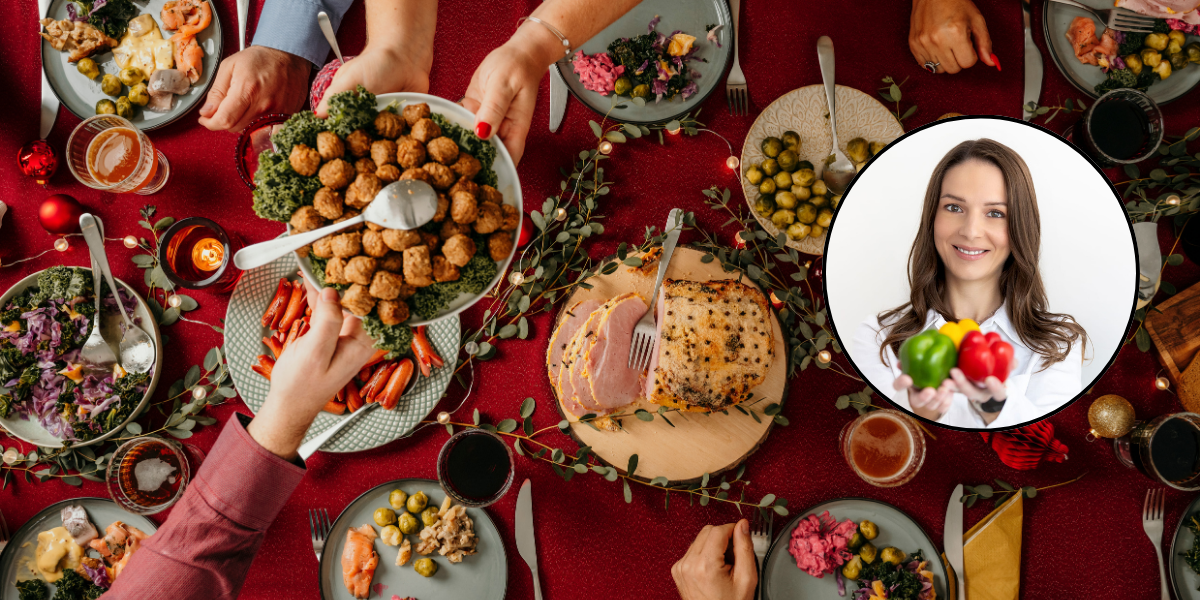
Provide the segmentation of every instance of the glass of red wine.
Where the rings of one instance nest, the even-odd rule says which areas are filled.
[[[125,510],[138,514],[147,515],[160,512],[171,506],[181,497],[196,467],[189,462],[189,449],[174,441],[156,437],[148,436],[133,439],[120,446],[113,454],[106,471],[106,482],[110,496]],[[192,459],[198,464],[203,456],[196,450]]]
[[[1164,414],[1152,420],[1139,423],[1128,435],[1114,440],[1114,449],[1119,460],[1128,467],[1135,468],[1147,476],[1173,488],[1186,491],[1200,490],[1200,415],[1192,413]]]
[[[465,429],[451,436],[440,451],[437,464],[437,476],[442,488],[454,501],[467,507],[480,508],[488,506],[499,500],[510,488],[514,478],[514,461],[511,449],[498,435],[482,429]]]
[[[1102,166],[1110,166],[1137,163],[1149,158],[1157,149],[1162,141],[1164,133],[1163,115],[1157,105],[1147,94],[1131,89],[1117,89],[1109,92],[1098,98],[1084,113],[1083,117],[1067,132],[1066,137]]]

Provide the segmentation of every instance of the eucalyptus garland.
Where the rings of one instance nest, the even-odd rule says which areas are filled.
[[[964,494],[960,497],[960,501],[970,508],[980,499],[994,499],[994,508],[998,508],[1015,494],[1022,494],[1027,500],[1037,497],[1039,491],[1050,489],[1073,483],[1083,478],[1088,473],[1085,472],[1071,480],[1041,487],[1029,486],[1016,487],[1003,480],[997,478],[993,480],[999,489],[993,488],[990,484],[970,485],[964,485]]]

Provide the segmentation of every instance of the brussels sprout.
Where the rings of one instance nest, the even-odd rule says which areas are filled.
[[[789,238],[794,241],[800,241],[809,235],[811,228],[811,226],[796,222],[787,227],[786,233]]]
[[[906,554],[902,551],[895,547],[887,547],[882,550],[880,557],[882,561],[895,565],[898,565],[906,558]]]
[[[389,505],[396,511],[404,510],[406,502],[408,497],[407,493],[399,489],[395,489],[390,492],[388,499]]]
[[[1184,50],[1185,55],[1188,57],[1189,61],[1196,63],[1200,63],[1200,42],[1192,42],[1187,45]]]
[[[775,180],[771,178],[764,178],[759,187],[759,192],[762,194],[774,194],[777,188]]]
[[[797,151],[801,148],[802,141],[798,133],[794,131],[788,130],[783,133],[781,137],[782,141],[786,148]]]
[[[814,224],[811,225],[810,236],[814,238],[818,238],[822,236],[825,232],[827,228]]]
[[[853,581],[858,579],[862,570],[862,562],[859,557],[855,556],[842,567],[842,576],[848,580]]]
[[[619,77],[614,84],[614,93],[623,96],[629,94],[633,87],[629,77]]]
[[[828,190],[827,186],[824,181],[820,180],[816,180],[812,185],[812,191],[813,195],[822,196],[827,194]]]
[[[797,200],[808,200],[811,196],[811,192],[810,188],[793,184],[790,189],[791,193],[796,196]]]
[[[121,82],[128,86],[132,86],[145,80],[145,75],[143,71],[136,67],[128,67],[121,70],[119,74],[119,78]]]
[[[827,196],[813,196],[807,200],[814,206],[818,208],[824,207],[828,205],[829,201]]]
[[[373,517],[376,524],[382,527],[396,523],[397,518],[395,512],[389,508],[379,508],[374,511]]]
[[[785,209],[779,209],[771,216],[772,223],[777,227],[782,229],[795,222],[795,214],[793,211]]]
[[[883,150],[886,146],[886,144],[879,142],[870,142],[870,151],[872,156],[876,155]]]
[[[106,74],[102,77],[101,84],[101,89],[104,94],[114,97],[119,96],[122,90],[122,86],[120,80],[114,75],[110,74]]]
[[[1123,59],[1128,69],[1135,75],[1140,75],[1143,68],[1143,64],[1140,55],[1136,54],[1131,54],[1123,57]]]
[[[832,208],[836,209],[838,206],[843,196],[839,194],[840,195],[835,195],[831,198],[830,202]]]
[[[856,531],[852,537],[848,544],[848,548],[853,552],[857,552],[860,547],[867,541],[860,531]]]
[[[428,507],[422,512],[420,516],[422,523],[426,526],[431,526],[439,522],[440,518],[438,509],[434,507]]]
[[[383,543],[388,546],[396,546],[400,544],[402,537],[402,535],[398,527],[394,525],[388,525],[383,527],[380,534],[380,538]]]
[[[878,526],[870,520],[862,520],[858,526],[858,531],[868,540],[874,540],[878,535]]]
[[[846,154],[851,161],[857,163],[866,161],[870,156],[870,150],[868,142],[864,139],[860,137],[851,140],[847,143]]]
[[[795,150],[787,149],[780,153],[776,160],[781,170],[788,173],[794,172],[797,169],[799,160]]]
[[[761,143],[761,151],[768,157],[775,158],[783,151],[784,147],[783,143],[779,138],[771,136],[764,139]]]
[[[1171,76],[1172,72],[1172,63],[1169,61],[1163,60],[1153,69],[1155,73],[1159,75],[1160,79],[1165,80]]]
[[[776,209],[776,204],[772,196],[766,195],[760,195],[755,203],[754,209],[760,216],[769,217],[773,214]]]
[[[414,570],[423,577],[431,577],[435,575],[438,569],[438,565],[431,558],[423,558],[415,561],[414,564]]]
[[[1169,61],[1173,69],[1183,69],[1190,63],[1187,57],[1182,51],[1168,55]]]
[[[1161,62],[1162,58],[1160,53],[1150,48],[1146,48],[1141,51],[1140,55],[1143,65],[1152,69],[1156,68]]]
[[[798,163],[797,169],[800,170],[806,169],[813,170],[814,166],[810,161],[804,160]]]
[[[646,84],[639,84],[632,89],[631,96],[634,97],[648,97],[650,90],[649,86]]]
[[[808,187],[813,185],[817,180],[814,170],[810,168],[802,168],[792,173],[792,184]]]
[[[1181,30],[1173,30],[1168,33],[1168,44],[1166,50],[1168,54],[1174,54],[1182,52],[1186,40],[1186,36]]]
[[[112,100],[106,99],[102,99],[97,102],[95,109],[97,115],[106,114],[116,114],[116,105]]]
[[[826,207],[820,209],[817,214],[816,220],[816,224],[824,228],[828,228],[832,220],[833,212],[830,208]]]
[[[406,505],[407,511],[414,514],[418,514],[425,509],[428,504],[428,497],[424,492],[419,491],[409,496],[407,500]]]
[[[148,103],[150,98],[146,84],[143,82],[135,85],[131,88],[127,97],[129,98],[130,102],[136,105],[144,106]]]
[[[122,96],[116,100],[116,114],[122,118],[129,119],[133,117],[134,110],[132,104],[127,96]]]
[[[780,191],[775,195],[774,200],[777,207],[781,209],[785,209],[794,210],[799,202],[796,196],[789,191]]]
[[[772,158],[768,158],[761,163],[760,166],[765,175],[772,177],[780,172],[778,162]]]
[[[96,79],[100,74],[98,66],[92,58],[82,58],[77,64],[77,71],[90,79]]]
[[[799,205],[795,212],[798,221],[805,224],[811,224],[815,221],[817,214],[817,208],[810,202],[804,202]]]
[[[793,184],[791,174],[785,171],[781,171],[773,177],[777,189],[787,189]]]
[[[399,530],[404,534],[416,534],[420,528],[420,523],[414,515],[408,512],[404,512],[399,515],[397,523]]]
[[[858,552],[858,556],[861,557],[862,561],[867,564],[872,564],[876,559],[878,555],[878,550],[871,542],[865,542]]]
[[[760,184],[764,177],[764,172],[758,165],[751,165],[746,171],[744,175],[747,182],[753,185],[757,185]]]
[[[1168,35],[1160,33],[1152,33],[1147,35],[1144,41],[1145,47],[1160,51],[1165,50],[1170,42]]]

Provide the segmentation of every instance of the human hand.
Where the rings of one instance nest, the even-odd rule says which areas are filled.
[[[257,442],[272,453],[289,459],[295,456],[302,439],[319,412],[374,354],[373,342],[363,329],[359,319],[344,317],[336,290],[326,287],[319,292],[307,284],[309,305],[312,309],[310,328],[306,334],[289,344],[272,369],[270,391],[262,408],[247,430]]]
[[[520,43],[510,41],[490,53],[478,67],[472,78],[462,104],[476,114],[475,134],[484,140],[494,133],[500,137],[515,163],[519,163],[524,151],[526,137],[530,127],[541,78],[545,74],[548,63],[525,50]]]
[[[752,600],[758,580],[757,566],[747,520],[743,519],[738,522],[719,526],[706,525],[699,533],[684,556],[672,566],[671,572],[682,600]],[[728,564],[725,560],[726,551],[732,538],[734,564]]]
[[[212,87],[200,112],[199,123],[210,130],[223,130],[240,131],[260,115],[272,112],[291,113],[298,111],[303,106],[307,96],[309,72],[312,66],[306,59],[278,50],[261,46],[253,46],[236,53],[221,62]]]
[[[953,368],[950,373],[958,392],[963,393],[972,402],[979,404],[992,400],[1005,401],[1007,396],[1006,385],[994,376],[989,376],[985,379],[983,387],[967,379],[961,369]],[[981,415],[988,424],[997,417],[999,413],[981,413]]]
[[[328,101],[335,93],[355,89],[359,84],[376,95],[385,93],[404,92],[428,93],[429,88],[429,78],[430,64],[419,64],[412,58],[412,54],[394,46],[368,45],[361,54],[348,61],[339,68],[315,111],[316,115],[324,119],[327,115]]]
[[[971,0],[913,0],[909,37],[910,50],[919,64],[923,65],[928,61],[941,64],[937,72],[954,73],[972,66],[979,60],[1000,70],[999,63],[992,51],[992,44],[983,15]]]
[[[915,414],[929,420],[936,421],[949,410],[955,389],[952,379],[947,379],[937,388],[928,387],[919,390],[914,387],[912,378],[908,375],[902,375],[895,380],[893,387],[897,390],[908,390],[910,406]]]

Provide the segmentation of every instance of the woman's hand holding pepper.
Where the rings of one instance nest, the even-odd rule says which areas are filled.
[[[970,402],[978,404],[991,400],[1004,401],[1007,397],[1007,390],[1004,382],[1000,381],[996,376],[989,376],[985,379],[983,387],[967,379],[961,369],[955,368],[950,371],[954,385],[959,393],[965,394]],[[980,413],[979,413],[988,424],[997,417],[999,413]]]
[[[954,381],[946,378],[938,388],[929,387],[922,389],[915,389],[912,377],[905,374],[896,379],[893,386],[895,390],[908,390],[910,408],[919,416],[930,420],[936,421],[949,410],[955,389]],[[953,368],[952,372],[958,370]]]

